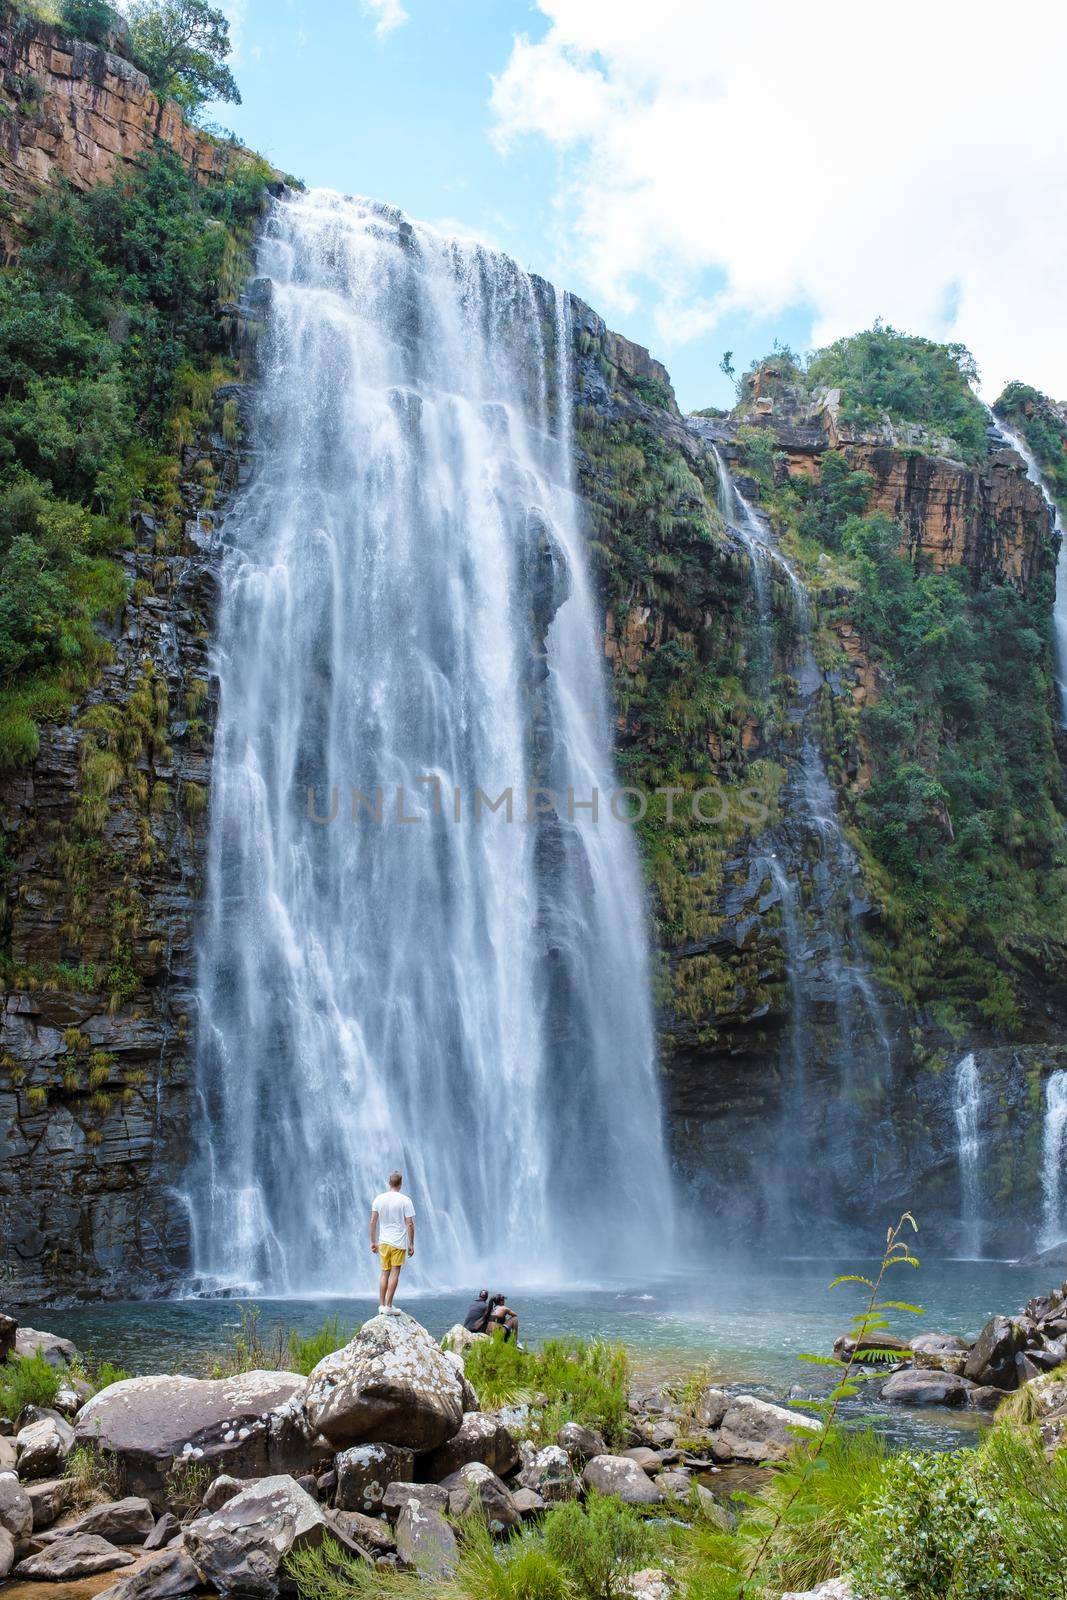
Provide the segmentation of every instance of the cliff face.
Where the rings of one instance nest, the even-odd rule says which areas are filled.
[[[158,138],[175,150],[191,173],[204,177],[221,167],[221,148],[201,131],[186,124],[177,103],[160,101],[142,72],[121,57],[92,44],[67,38],[60,29],[5,10],[0,17],[0,184],[16,215],[40,192],[63,179],[82,191],[113,178],[117,169],[149,151]]]

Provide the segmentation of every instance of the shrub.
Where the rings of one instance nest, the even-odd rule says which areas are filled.
[[[554,1434],[564,1422],[574,1420],[601,1431],[609,1442],[621,1436],[626,1416],[628,1368],[626,1354],[622,1347],[573,1339],[547,1340],[539,1351],[523,1350],[497,1332],[488,1340],[475,1342],[465,1356],[465,1370],[484,1407],[516,1402],[540,1391],[548,1397],[548,1406],[541,1424],[544,1434]]]
[[[545,1547],[542,1538],[536,1534],[524,1534],[514,1538],[507,1545],[497,1545],[485,1527],[473,1521],[463,1529],[463,1545],[457,1579],[459,1589],[474,1600],[572,1600],[574,1590],[559,1562]]]
[[[585,1600],[610,1600],[624,1593],[626,1579],[648,1562],[657,1547],[652,1529],[633,1509],[612,1498],[595,1496],[589,1498],[584,1509],[575,1500],[553,1507],[546,1517],[542,1534],[545,1551],[569,1577],[577,1594]]]
[[[16,1423],[26,1407],[30,1405],[45,1407],[53,1405],[60,1386],[60,1375],[40,1352],[30,1356],[11,1359],[0,1368],[0,1414]]]

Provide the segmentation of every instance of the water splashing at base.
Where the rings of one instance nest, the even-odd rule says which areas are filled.
[[[397,1164],[417,1202],[422,1281],[507,1283],[618,1271],[670,1229],[670,1195],[658,1100],[642,886],[628,828],[579,810],[525,823],[524,791],[542,786],[583,799],[612,791],[611,726],[571,476],[567,315],[560,296],[505,258],[410,223],[386,207],[316,191],[275,203],[259,264],[272,286],[257,433],[259,468],[228,519],[217,649],[221,685],[201,959],[199,1086],[204,1115],[203,1157],[190,1177],[197,1270],[203,1280],[286,1293],[364,1289],[374,1276],[365,1236],[368,1202]],[[469,812],[475,787],[493,799],[512,788],[516,814]],[[382,821],[368,815],[383,789]]]

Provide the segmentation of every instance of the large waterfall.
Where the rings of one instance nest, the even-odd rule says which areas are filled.
[[[954,1077],[953,1096],[953,1114],[957,1132],[957,1157],[959,1166],[961,1211],[959,1253],[966,1258],[976,1258],[981,1254],[980,1182],[981,1142],[979,1121],[982,1104],[981,1081],[974,1053],[967,1053],[958,1063]]]
[[[567,302],[502,256],[410,223],[392,209],[315,190],[275,202],[261,247],[260,270],[271,286],[256,428],[257,469],[227,521],[217,653],[220,693],[200,971],[201,1156],[190,1178],[196,1269],[203,1280],[276,1292],[371,1291],[376,1280],[366,1238],[368,1202],[398,1165],[417,1204],[421,1281],[470,1285],[618,1272],[670,1238],[670,1196],[657,1091],[643,892],[629,827],[612,816],[611,723],[571,472]]]

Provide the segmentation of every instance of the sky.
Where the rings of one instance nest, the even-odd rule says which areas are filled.
[[[792,0],[312,0],[227,0],[243,105],[208,108],[211,117],[305,183],[378,198],[445,229],[475,235],[585,298],[613,328],[650,349],[670,370],[682,409],[732,404],[734,387],[719,365],[728,350],[738,371],[781,341],[801,353],[882,319],[905,331],[968,344],[978,360],[985,399],[1015,376],[1067,399],[1067,120],[1062,112],[1067,10],[1058,0],[1017,0],[1011,8],[984,0],[899,0],[889,8],[827,0],[805,7]]]

